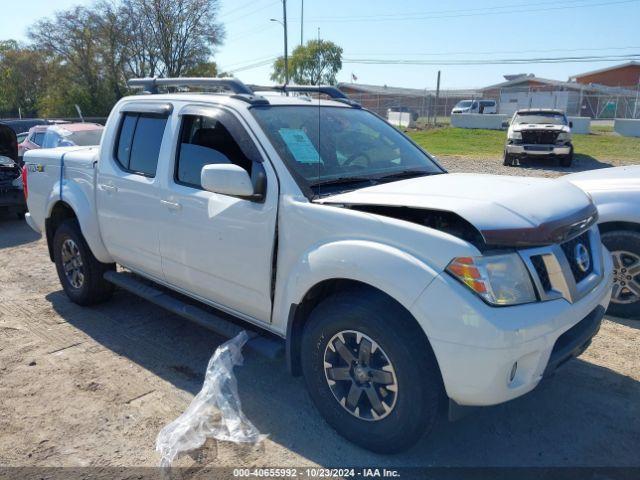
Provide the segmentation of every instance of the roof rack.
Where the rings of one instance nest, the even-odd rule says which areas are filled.
[[[158,87],[185,87],[189,86],[208,87],[219,87],[229,90],[235,94],[253,95],[253,91],[247,86],[239,80],[234,78],[197,78],[193,77],[177,78],[160,78],[154,77],[152,78],[147,78],[129,79],[128,86],[136,88],[142,88],[145,93],[154,94],[158,94]]]
[[[274,91],[285,93],[289,92],[312,93],[324,94],[328,96],[333,100],[349,105],[356,108],[361,108],[360,104],[352,100],[344,93],[336,87],[332,86],[296,85],[257,86],[256,85],[252,85],[253,90]]]
[[[152,94],[159,94],[159,87],[217,87],[232,91],[234,98],[253,104],[268,104],[268,99],[255,95],[254,90],[273,91],[285,93],[289,92],[312,93],[325,94],[334,100],[357,108],[361,108],[360,104],[352,100],[335,86],[289,85],[267,86],[246,85],[236,78],[198,78],[194,77],[176,78],[160,78],[154,77],[146,78],[131,79],[127,82],[129,87],[142,88],[145,93]]]

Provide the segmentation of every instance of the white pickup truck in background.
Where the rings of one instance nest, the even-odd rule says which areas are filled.
[[[597,332],[612,289],[612,263],[599,238],[596,208],[585,193],[569,183],[543,179],[448,173],[432,158],[399,131],[329,87],[286,87],[291,92],[329,94],[330,100],[278,95],[257,96],[239,80],[148,79],[135,82],[155,94],[158,86],[201,85],[231,89],[229,94],[156,94],[124,98],[112,109],[99,147],[40,150],[25,154],[29,225],[45,235],[64,290],[71,300],[84,306],[108,299],[115,283],[220,332],[231,331],[240,322],[255,332],[261,331],[285,345],[288,366],[294,374],[303,374],[313,402],[336,431],[363,447],[383,453],[407,449],[432,427],[441,401],[448,399],[451,409],[499,404],[527,393],[560,364],[583,351]]]

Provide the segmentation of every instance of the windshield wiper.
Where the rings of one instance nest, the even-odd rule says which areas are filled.
[[[315,182],[310,184],[311,187],[323,186],[328,185],[336,185],[354,183],[368,182],[373,184],[375,180],[370,177],[357,177],[351,176],[349,177],[341,177],[330,179],[326,179],[321,181]]]
[[[395,180],[411,178],[423,176],[437,175],[443,172],[437,172],[422,170],[408,169],[380,176],[375,178],[376,181]]]

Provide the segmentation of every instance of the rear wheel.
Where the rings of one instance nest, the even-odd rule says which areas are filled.
[[[612,254],[614,272],[614,282],[611,300],[608,311],[611,315],[627,318],[640,319],[640,233],[631,231],[612,231],[602,234],[602,242]]]
[[[82,305],[90,305],[107,300],[113,292],[114,286],[103,278],[104,273],[109,270],[115,270],[115,264],[107,264],[99,262],[94,256],[87,244],[76,220],[66,220],[55,232],[53,243],[54,259],[58,275],[63,288],[68,297],[75,303]]]
[[[437,415],[442,388],[438,367],[425,335],[412,317],[401,307],[391,299],[366,289],[356,289],[329,297],[314,309],[305,328],[302,344],[302,365],[306,384],[313,402],[325,419],[338,433],[361,447],[380,453],[393,453],[405,450],[418,441],[422,435],[432,427]]]

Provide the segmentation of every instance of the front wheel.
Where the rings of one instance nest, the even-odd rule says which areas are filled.
[[[99,262],[92,253],[84,238],[76,220],[68,220],[58,227],[54,234],[53,247],[55,265],[62,287],[69,298],[75,303],[82,305],[91,305],[107,300],[113,292],[114,286],[102,277],[107,270],[115,270],[115,264],[107,264]]]
[[[573,147],[572,147],[569,154],[560,158],[560,163],[562,167],[569,167],[571,166],[573,162],[574,154]]]
[[[405,450],[417,442],[424,433],[431,429],[436,418],[442,391],[439,369],[426,337],[411,315],[389,298],[365,289],[356,289],[331,296],[319,304],[313,311],[305,328],[302,343],[302,365],[305,381],[312,400],[327,422],[341,435],[363,448],[380,453],[395,453]]]
[[[513,166],[514,164],[513,156],[507,153],[507,152],[505,149],[503,156],[503,165],[506,166]]]
[[[611,253],[614,266],[614,283],[608,313],[615,316],[636,319],[640,319],[640,233],[632,231],[621,231],[609,231],[602,235],[602,242]]]

